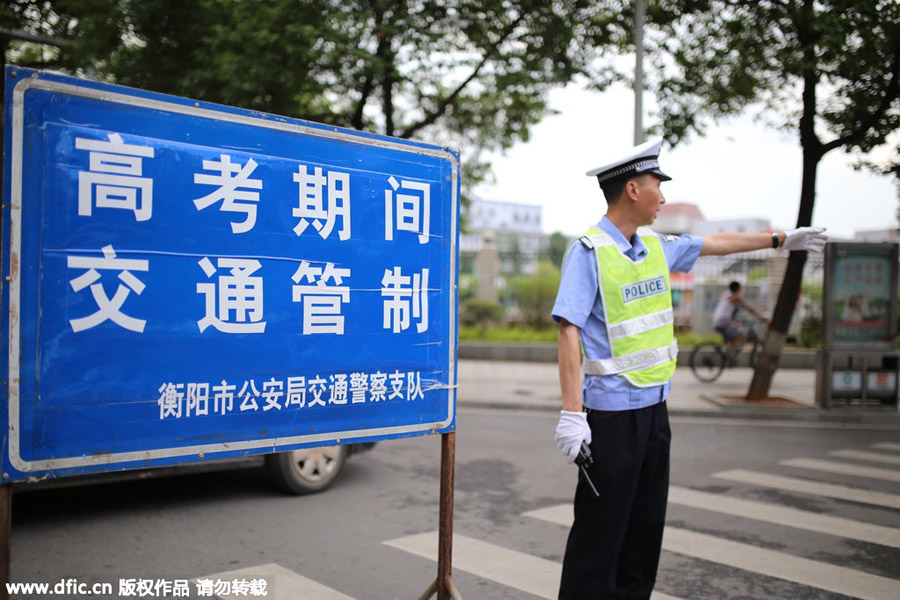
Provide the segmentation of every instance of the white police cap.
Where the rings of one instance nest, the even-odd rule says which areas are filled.
[[[671,180],[671,177],[662,172],[659,167],[658,157],[661,150],[662,138],[654,138],[629,150],[625,156],[621,156],[615,160],[586,172],[587,176],[596,176],[600,185],[616,181],[620,181],[648,173],[652,173],[664,181]]]

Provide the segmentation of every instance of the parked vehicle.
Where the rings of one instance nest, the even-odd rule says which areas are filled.
[[[301,495],[324,491],[334,484],[351,456],[371,449],[376,442],[368,443],[319,447],[287,451],[280,453],[214,460],[163,467],[67,477],[14,484],[14,489],[31,490],[61,488],[107,482],[135,480],[196,473],[248,468],[261,469],[267,480],[277,489],[290,494]]]
[[[352,454],[371,449],[374,445],[373,441],[367,444],[328,446],[296,450],[274,454],[266,455],[264,466],[272,482],[283,491],[294,494],[304,494],[322,491],[331,486],[344,468],[345,462]]]

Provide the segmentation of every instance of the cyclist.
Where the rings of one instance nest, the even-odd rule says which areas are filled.
[[[734,366],[736,362],[736,357],[741,347],[747,341],[747,334],[743,326],[735,317],[742,308],[764,323],[768,320],[745,302],[741,295],[741,284],[733,280],[729,285],[728,291],[723,292],[719,300],[713,315],[713,325],[716,331],[722,334],[725,344],[726,355],[730,366]]]

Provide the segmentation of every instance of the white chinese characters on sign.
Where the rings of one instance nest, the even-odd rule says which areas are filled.
[[[184,384],[177,384],[169,383],[162,385],[159,389],[160,397],[157,402],[160,409],[160,419],[171,418],[181,418],[184,396]]]
[[[132,290],[140,296],[146,286],[130,271],[149,271],[148,260],[126,259],[117,258],[112,244],[102,248],[103,257],[69,256],[67,260],[68,269],[85,269],[87,271],[69,282],[72,288],[76,293],[89,286],[94,299],[98,307],[98,312],[83,318],[71,319],[70,324],[76,333],[92,328],[108,320],[127,330],[143,333],[146,321],[129,316],[120,311]],[[118,271],[119,285],[112,299],[108,297],[101,282],[101,276],[98,270]]]
[[[209,383],[187,383],[187,392],[185,412],[185,416],[189,417],[192,413],[196,416],[204,415],[208,415],[208,409],[209,393],[210,387]]]
[[[293,180],[299,184],[299,205],[291,211],[293,216],[301,219],[293,229],[297,236],[301,236],[311,223],[323,239],[329,238],[339,217],[341,221],[341,227],[338,238],[342,241],[349,239],[351,234],[350,201],[350,173],[329,170],[326,177],[321,167],[314,167],[310,173],[307,166],[300,164],[297,173],[293,173]]]
[[[422,333],[428,330],[428,282],[429,270],[425,267],[421,273],[415,273],[411,276],[402,274],[401,267],[395,266],[392,270],[386,269],[382,278],[383,316],[383,329],[389,329],[394,333],[398,333],[409,328],[411,319],[417,319],[417,332]]]
[[[344,317],[341,313],[341,304],[349,302],[350,288],[343,285],[343,278],[350,277],[351,271],[347,268],[338,268],[332,263],[326,263],[324,268],[311,265],[308,261],[302,261],[292,278],[295,284],[305,280],[308,285],[294,285],[293,290],[293,301],[303,303],[303,334],[330,334],[344,335]]]
[[[273,377],[262,383],[262,393],[253,379],[243,381],[238,392],[238,385],[222,380],[220,384],[198,383],[164,383],[157,389],[160,420],[241,413],[339,407],[368,403],[411,402],[424,398],[421,373],[396,369],[387,373],[379,371],[372,373],[358,372],[308,376],[293,376],[280,380]],[[210,388],[213,393],[213,412],[208,410]]]
[[[249,178],[258,164],[250,157],[245,165],[233,164],[229,155],[222,154],[219,161],[202,160],[203,171],[218,171],[218,175],[198,173],[194,174],[194,183],[219,186],[216,190],[201,198],[195,199],[194,203],[198,210],[202,210],[222,200],[220,211],[242,213],[246,215],[245,221],[238,223],[231,223],[232,233],[246,233],[255,226],[259,199],[259,192],[249,190],[260,190],[263,186],[261,180]]]
[[[419,244],[428,244],[430,233],[430,184],[416,181],[402,180],[398,182],[396,178],[392,176],[388,180],[391,189],[385,190],[385,240],[393,241],[395,231],[406,231],[418,234]],[[396,193],[401,190],[411,191],[415,193]]]
[[[79,171],[78,196],[78,215],[83,216],[91,216],[94,207],[130,210],[134,212],[136,221],[146,221],[152,217],[152,201],[153,183],[152,179],[143,177],[143,158],[151,158],[155,155],[152,147],[125,144],[120,134],[112,133],[107,135],[109,141],[102,141],[83,138],[75,138],[76,149],[89,151],[89,171]]]
[[[249,333],[261,333],[265,331],[266,323],[263,319],[263,277],[250,276],[261,267],[260,261],[253,259],[218,258],[218,269],[229,269],[230,274],[219,275],[217,283],[197,283],[197,293],[205,295],[205,316],[197,323],[202,333],[209,325],[224,333],[236,334]],[[213,276],[217,270],[209,258],[205,257],[198,262],[201,268],[208,278]]]

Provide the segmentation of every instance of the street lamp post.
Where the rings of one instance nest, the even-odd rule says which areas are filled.
[[[634,145],[640,145],[644,140],[644,136],[642,120],[643,112],[642,104],[643,88],[644,84],[643,79],[643,29],[645,17],[645,0],[635,0],[635,32],[634,30],[636,60],[634,78],[634,90],[635,100],[634,105],[635,109],[634,116]]]

